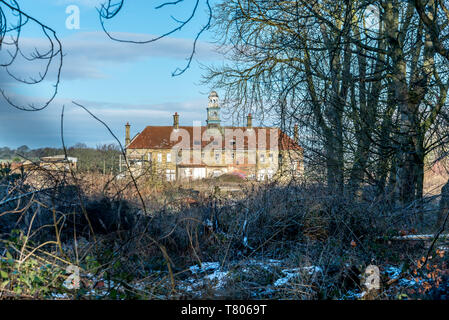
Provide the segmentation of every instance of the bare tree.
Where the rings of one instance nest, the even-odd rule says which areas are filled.
[[[107,0],[98,9],[101,25],[104,31],[111,40],[128,43],[139,44],[146,44],[154,42],[180,31],[190,23],[198,13],[201,3],[204,2],[208,11],[208,19],[205,24],[201,26],[193,41],[193,46],[190,55],[187,59],[187,63],[184,67],[176,69],[171,75],[176,76],[183,74],[190,66],[196,52],[197,43],[200,37],[205,31],[209,29],[212,17],[212,9],[209,0],[199,1],[201,0],[195,0],[192,7],[191,7],[187,18],[182,20],[176,18],[172,16],[172,19],[176,22],[177,26],[168,30],[164,33],[148,39],[139,41],[126,39],[115,36],[107,29],[105,22],[112,19],[117,16],[126,4],[126,0]],[[170,2],[164,2],[156,6],[154,10],[158,10],[168,6],[176,6],[181,4],[184,0],[177,0]]]
[[[305,135],[318,137],[319,145],[308,146],[309,155],[318,155],[326,168],[328,189],[342,194],[345,184],[348,191],[355,192],[365,183],[376,185],[379,193],[389,192],[390,198],[406,203],[422,197],[425,155],[436,147],[434,134],[442,123],[438,120],[445,111],[447,87],[446,79],[447,67],[435,53],[432,36],[420,19],[413,4],[399,1],[297,1],[289,2],[236,0],[217,5],[215,29],[221,36],[222,50],[234,63],[217,68],[210,68],[204,82],[212,81],[226,90],[227,97],[238,114],[249,109],[261,113],[274,115],[280,124],[299,122]]]
[[[27,111],[38,111],[47,107],[54,99],[58,92],[63,63],[63,51],[61,42],[58,37],[55,30],[43,22],[33,17],[33,15],[22,10],[18,2],[14,0],[0,0],[0,53],[1,83],[0,92],[7,103],[16,108]],[[105,22],[117,16],[125,5],[125,0],[105,0],[98,9],[101,26],[110,39],[122,42],[144,44],[154,42],[171,35],[181,30],[190,23],[197,15],[203,1],[196,0],[188,17],[182,21],[172,17],[177,26],[162,34],[146,40],[138,41],[117,38],[107,30]],[[53,82],[48,98],[42,102],[26,102],[24,97],[17,97],[6,89],[6,83],[11,80],[14,84],[33,85],[43,84],[46,80]],[[27,52],[23,37],[23,29],[29,25],[41,30],[43,38],[47,41],[45,48],[36,48],[31,52]],[[183,74],[190,66],[195,54],[198,41],[200,37],[210,26],[212,11],[209,0],[205,0],[204,3],[208,10],[209,16],[197,33],[194,38],[191,52],[184,67],[178,68],[173,72],[173,76]],[[24,65],[27,62],[40,70],[35,75],[16,72],[15,67]],[[157,10],[169,6],[181,5],[182,1],[164,2],[154,8]]]
[[[2,84],[0,88],[0,92],[4,99],[12,106],[19,109],[29,111],[36,111],[44,109],[53,101],[57,94],[60,80],[63,61],[63,56],[62,45],[54,29],[21,10],[18,1],[12,0],[0,0],[0,67],[2,71]],[[21,102],[19,98],[15,98],[12,94],[7,92],[4,85],[8,79],[26,85],[36,85],[48,80],[53,82],[53,87],[47,99],[41,103],[29,103]],[[32,53],[28,53],[24,52],[22,44],[22,31],[26,25],[31,25],[36,26],[41,30],[43,37],[47,42],[46,48],[42,49],[35,48]],[[19,75],[14,71],[14,67],[25,63],[32,63],[38,66],[39,70],[38,75]],[[56,71],[56,75],[50,75],[53,65]]]

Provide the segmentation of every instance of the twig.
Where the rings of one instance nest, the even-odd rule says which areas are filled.
[[[24,198],[34,194],[50,190],[55,189],[55,187],[51,187],[43,189],[33,191],[17,196],[1,201],[0,202],[0,206],[1,206],[7,203]]]
[[[436,242],[444,230],[449,217],[449,210],[448,210],[443,224],[433,240],[431,246],[430,246],[426,255],[426,258],[423,264],[425,266],[427,263],[431,252]],[[447,234],[446,236],[448,236]]]

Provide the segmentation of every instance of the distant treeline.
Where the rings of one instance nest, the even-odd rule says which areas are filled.
[[[119,169],[119,158],[121,153],[117,144],[107,144],[99,145],[95,148],[89,148],[85,143],[78,143],[73,146],[67,148],[67,156],[79,158],[77,166],[80,171],[113,173],[117,173]],[[28,146],[24,145],[16,149],[11,149],[8,147],[0,147],[0,160],[4,160],[13,162],[17,162],[25,160],[37,161],[42,157],[60,155],[64,154],[63,148],[47,148],[30,149]]]

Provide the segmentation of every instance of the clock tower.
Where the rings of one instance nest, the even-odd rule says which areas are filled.
[[[212,91],[209,96],[209,101],[207,111],[207,127],[210,128],[220,128],[220,110],[218,94],[214,91]]]

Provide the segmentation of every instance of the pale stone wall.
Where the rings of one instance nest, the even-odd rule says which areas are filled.
[[[303,163],[302,154],[297,151],[281,151],[282,159],[279,164],[279,152],[275,150],[246,151],[240,150],[232,151],[234,150],[185,150],[183,154],[178,154],[170,149],[132,149],[126,151],[128,159],[132,165],[131,166],[136,174],[141,174],[147,172],[157,176],[164,180],[173,180],[179,178],[193,178],[194,174],[202,176],[202,170],[200,164],[196,170],[194,164],[190,162],[192,165],[187,168],[181,168],[176,165],[179,160],[181,165],[194,159],[206,165],[205,172],[206,177],[211,177],[239,170],[247,171],[247,177],[259,180],[268,180],[281,175],[301,175],[303,171]],[[254,164],[248,165],[250,156]],[[151,171],[149,169],[151,162]]]
[[[171,149],[127,149],[126,152],[128,160],[131,168],[136,175],[150,174],[156,177],[159,177],[163,180],[170,180],[172,181],[176,179],[176,158]]]

